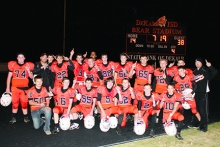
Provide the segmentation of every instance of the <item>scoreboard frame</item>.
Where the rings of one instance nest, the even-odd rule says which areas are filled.
[[[158,19],[157,18],[139,19],[135,20],[135,23],[133,22],[127,25],[126,38],[126,53],[135,55],[136,54],[145,54],[166,55],[186,55],[186,45],[187,41],[186,32],[186,26],[178,22],[166,19],[166,16],[163,16]]]

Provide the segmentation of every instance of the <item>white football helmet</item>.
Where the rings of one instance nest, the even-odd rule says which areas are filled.
[[[172,122],[165,123],[164,126],[165,131],[168,136],[172,136],[176,135],[177,131],[176,127],[174,122],[170,121]]]
[[[70,118],[65,116],[61,116],[59,121],[59,125],[62,130],[68,130],[70,127]]]
[[[112,116],[109,118],[110,122],[110,128],[114,129],[115,128],[116,128],[118,124],[118,119],[114,116]]]
[[[186,102],[182,103],[183,108],[187,110],[191,108],[190,107],[189,103],[185,101]]]
[[[80,100],[82,96],[79,92],[77,95],[76,93],[76,99],[79,100]]]
[[[137,119],[134,123],[134,132],[138,135],[143,135],[144,134],[146,129],[146,125],[143,119],[141,118]]]
[[[187,95],[191,93],[193,90],[190,88],[186,88],[186,89],[182,91],[182,95],[184,96],[185,100],[191,99],[190,100],[195,96],[195,92],[192,96],[192,98],[188,98]]]
[[[33,77],[33,83],[35,84],[34,78],[38,75],[36,74],[34,74]]]
[[[100,130],[103,132],[107,132],[110,128],[110,121],[109,117],[105,117],[101,119],[100,123],[99,127],[100,125]]]
[[[6,93],[5,91],[2,95],[1,100],[1,105],[5,107],[9,106],[11,104],[12,100],[11,93]]]
[[[95,125],[95,120],[94,116],[88,115],[84,118],[84,124],[85,128],[90,129],[92,129]]]

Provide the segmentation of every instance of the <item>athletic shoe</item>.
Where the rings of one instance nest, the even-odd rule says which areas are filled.
[[[178,131],[175,136],[178,140],[183,140],[183,139]]]
[[[9,124],[14,124],[16,122],[16,118],[14,117],[13,116],[9,122]]]
[[[78,115],[78,117],[81,121],[83,118],[83,114],[81,113],[77,113]]]
[[[53,131],[52,132],[53,134],[57,134],[59,131],[59,127],[57,127],[55,126]]]
[[[79,124],[77,123],[72,123],[70,126],[69,130],[79,129]]]
[[[152,130],[150,132],[150,137],[155,138],[155,132],[156,131]]]
[[[51,135],[51,131],[45,131],[46,136],[47,135]]]
[[[120,126],[119,125],[116,129],[116,133],[119,135],[122,135],[122,131]]]
[[[30,121],[28,117],[24,117],[24,121],[25,123],[29,123]]]

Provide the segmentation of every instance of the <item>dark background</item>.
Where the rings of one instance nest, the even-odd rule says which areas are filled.
[[[188,67],[194,67],[194,59],[197,57],[201,57],[206,58],[213,63],[215,67],[220,68],[219,61],[219,27],[219,13],[217,0],[212,0],[212,2],[195,0],[190,2],[182,1],[160,1],[156,0],[152,1],[142,0],[137,1],[132,0],[95,1],[75,1],[67,0],[66,7],[66,40],[65,55],[68,56],[70,51],[74,46],[76,53],[80,52],[83,53],[87,50],[89,54],[94,49],[99,55],[104,52],[109,54],[111,60],[119,60],[119,54],[125,51],[125,44],[126,24],[138,18],[158,17],[158,18],[164,15],[169,19],[173,20],[186,25],[187,27],[187,54],[185,58],[187,63]],[[27,61],[31,61],[35,62],[39,60],[40,54],[44,52],[56,54],[63,52],[64,1],[65,0],[53,1],[38,1],[7,1],[1,2],[0,9],[0,33],[1,37],[0,46],[0,62],[5,62],[16,59],[16,54],[19,52],[24,52],[27,56]]]

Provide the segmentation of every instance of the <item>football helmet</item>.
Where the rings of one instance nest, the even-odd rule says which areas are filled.
[[[110,128],[110,121],[109,117],[105,117],[101,119],[100,123],[99,127],[100,125],[100,130],[103,132],[107,132]]]
[[[1,105],[5,107],[9,106],[11,104],[12,100],[11,93],[6,93],[5,91],[2,95],[1,100]]]
[[[190,107],[189,103],[185,101],[186,102],[182,103],[183,108],[187,110],[191,108]]]
[[[143,119],[141,118],[137,119],[134,123],[134,132],[138,135],[143,135],[144,134],[146,129],[146,125]]]
[[[93,128],[95,124],[95,120],[94,116],[88,115],[84,118],[84,124],[85,128],[90,129],[92,129]]]
[[[191,93],[193,90],[190,88],[186,88],[186,89],[182,91],[182,95],[183,95],[185,100],[190,100],[195,96],[195,92],[192,96],[192,98],[187,97],[187,95]]]
[[[167,122],[164,124],[164,128],[166,133],[168,136],[172,136],[176,135],[177,131],[176,127],[174,122],[170,121],[172,122]]]
[[[68,130],[70,127],[70,118],[66,116],[61,116],[59,121],[59,125],[62,130]]]
[[[118,124],[118,119],[114,116],[112,116],[109,118],[110,122],[110,128],[114,129],[115,128],[116,128]]]

